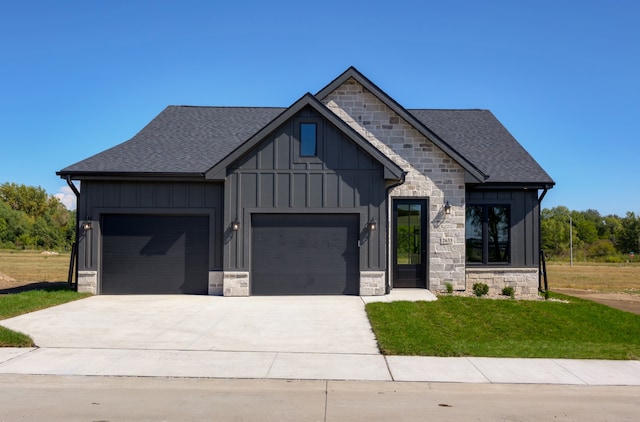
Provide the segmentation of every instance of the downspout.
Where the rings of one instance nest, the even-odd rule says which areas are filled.
[[[546,195],[551,186],[545,185],[542,193],[538,199],[538,222],[539,252],[539,291],[543,290],[542,282],[543,272],[544,270],[544,277],[545,283],[544,287],[545,297],[546,298],[548,294],[548,284],[546,272],[546,263],[543,264],[544,257],[542,247],[542,234],[541,221],[542,201]]]
[[[67,175],[65,180],[74,193],[76,197],[76,199],[79,199],[80,193],[77,189],[75,185],[72,183],[70,175]]]
[[[387,252],[385,257],[386,261],[387,274],[385,288],[385,295],[390,293],[391,272],[390,261],[390,255],[391,241],[390,236],[391,238],[389,227],[390,217],[388,214],[385,222],[386,232],[386,237]],[[387,210],[389,212],[389,205],[390,191],[396,187],[404,184],[406,179],[407,171],[403,171],[401,175],[401,180],[385,188],[385,194]]]
[[[79,237],[79,217],[78,208],[80,193],[76,187],[72,182],[70,175],[67,175],[65,180],[70,188],[76,196],[76,207],[75,238],[74,245],[72,245],[72,248],[70,264],[68,284],[70,288],[72,285],[72,276],[71,272],[75,264],[75,269],[76,289],[77,291],[78,269],[78,253],[77,253]]]

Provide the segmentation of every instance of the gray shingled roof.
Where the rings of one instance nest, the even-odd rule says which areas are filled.
[[[239,145],[285,110],[285,108],[169,106],[130,140],[63,169],[59,173],[63,175],[77,173],[127,173],[202,174],[222,159]]]
[[[76,176],[100,173],[104,175],[113,174],[173,174],[196,175],[203,174],[241,144],[283,112],[286,108],[242,107],[215,107],[169,106],[130,140],[63,169],[58,174]],[[417,109],[408,111],[416,118],[485,174],[489,176],[486,182],[495,183],[553,184],[552,179],[521,146],[498,120],[488,110],[436,110]]]
[[[410,113],[488,176],[487,183],[517,183],[554,184],[553,180],[497,119],[489,110],[449,110],[427,109],[409,109]]]

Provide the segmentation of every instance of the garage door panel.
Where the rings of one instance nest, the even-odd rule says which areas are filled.
[[[102,225],[103,245],[101,291],[107,294],[206,294],[208,290],[208,216],[127,215],[104,215]]]
[[[255,214],[252,220],[252,294],[260,295],[315,294],[359,294],[359,257],[357,245],[359,216],[354,214]]]

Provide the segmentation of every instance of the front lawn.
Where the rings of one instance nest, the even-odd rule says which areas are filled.
[[[607,359],[640,359],[640,316],[581,299],[555,294],[551,296],[571,302],[498,300],[468,297],[443,296],[434,302],[400,302],[367,304],[366,309],[382,353],[389,355],[457,356],[542,358]]]
[[[89,294],[78,293],[64,288],[50,288],[50,289],[27,291],[22,293],[6,294],[0,295],[0,320],[35,311],[83,298],[89,296]],[[34,346],[32,339],[28,336],[24,334],[15,332],[4,327],[0,326],[0,347],[30,347]]]

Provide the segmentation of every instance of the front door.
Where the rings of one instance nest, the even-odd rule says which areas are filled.
[[[393,231],[394,235],[393,254],[394,275],[393,288],[427,288],[426,276],[427,272],[427,211],[427,199],[395,199],[393,203]]]

